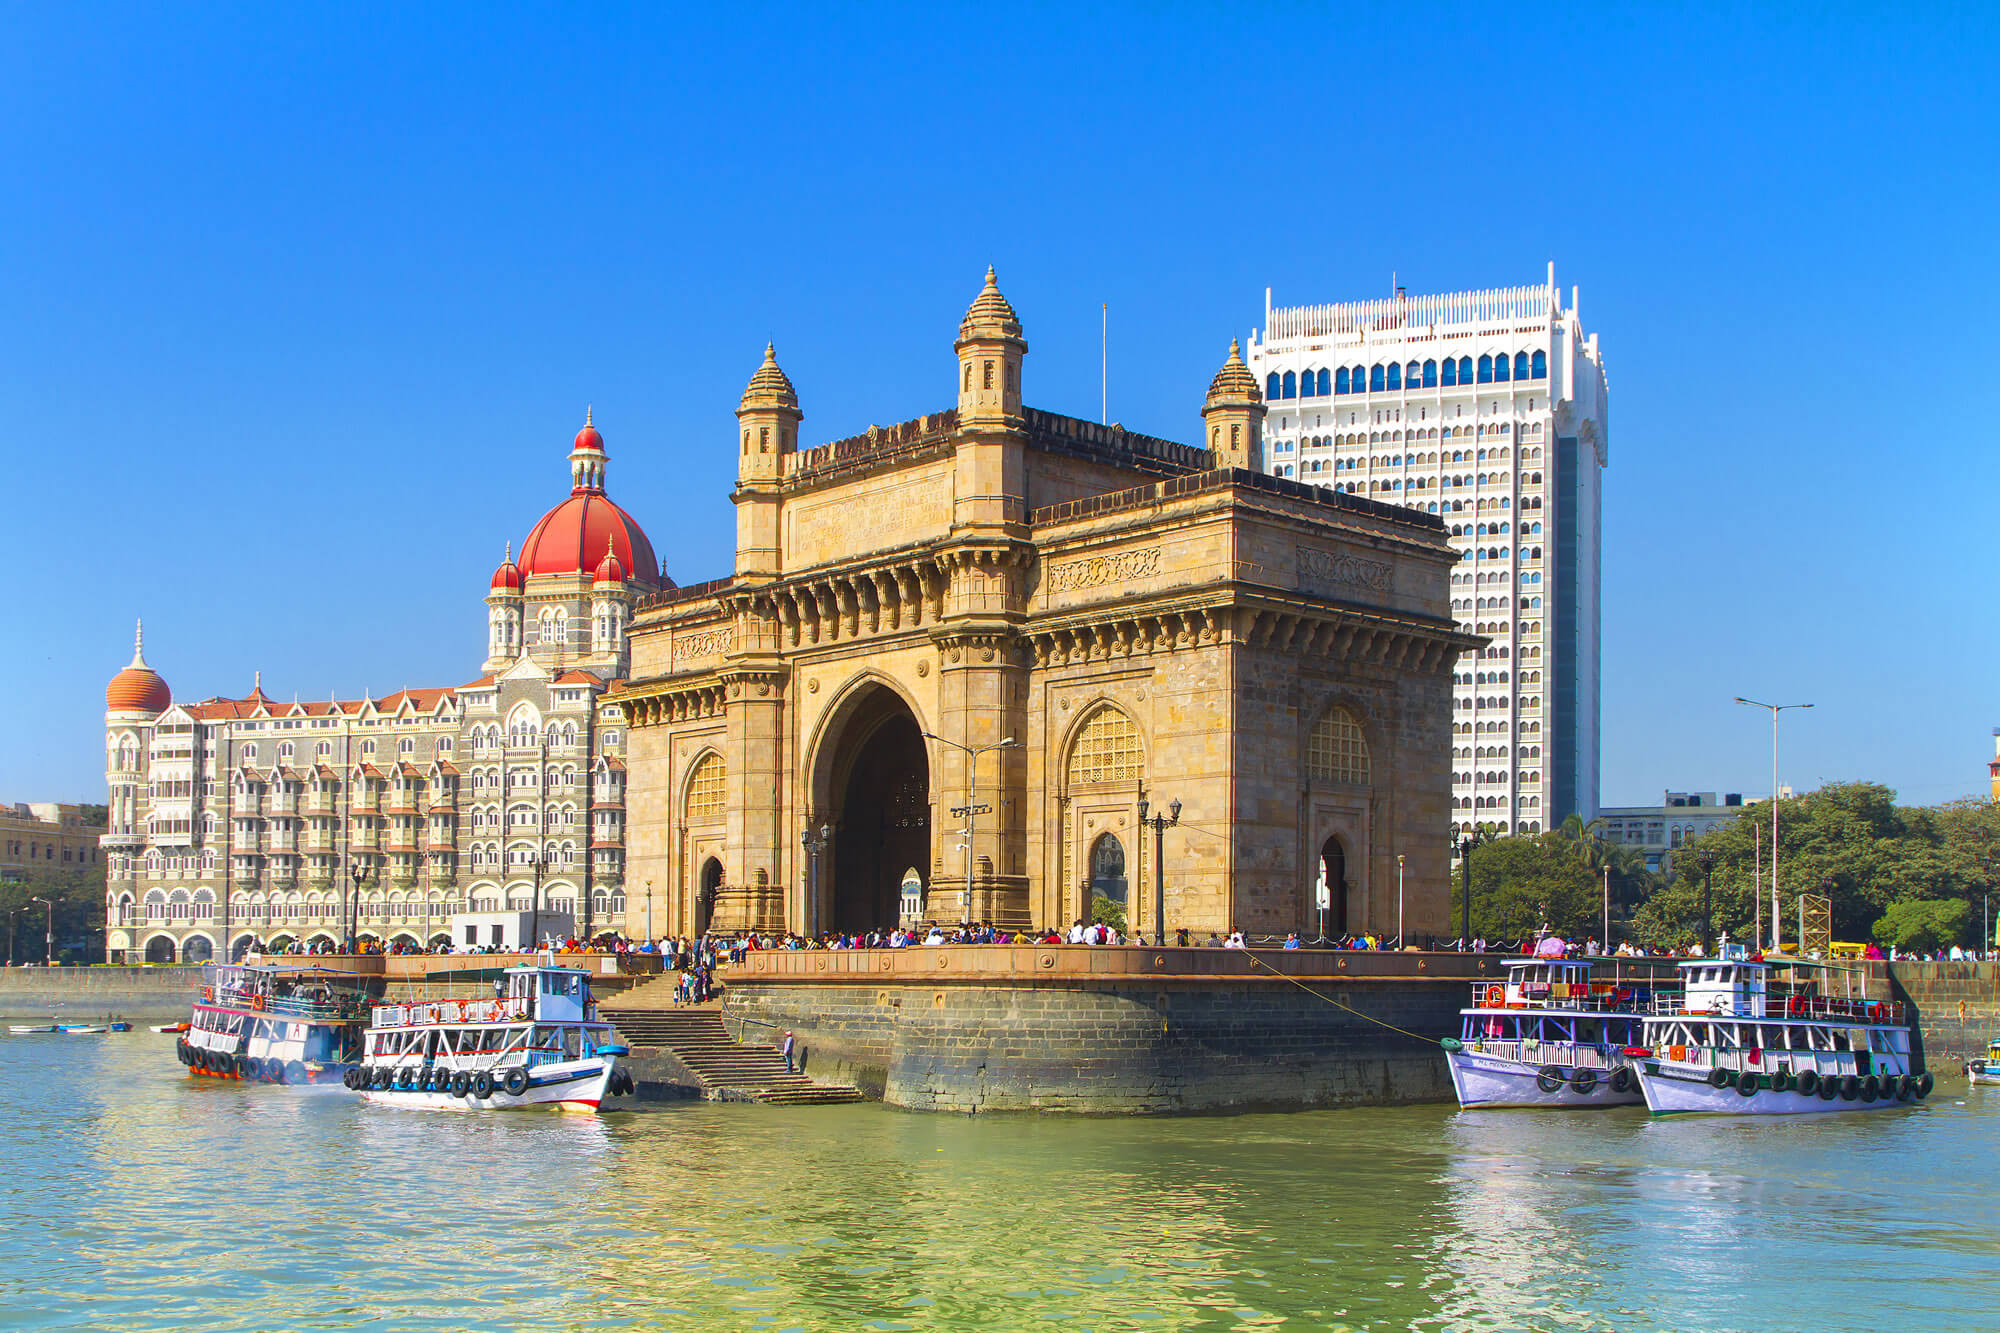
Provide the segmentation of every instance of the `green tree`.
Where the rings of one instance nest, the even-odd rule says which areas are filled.
[[[1874,926],[1874,936],[1878,943],[1898,949],[1928,952],[1964,943],[1973,919],[1969,904],[1959,899],[1903,900],[1890,905]]]
[[[1471,853],[1472,894],[1472,928],[1475,935],[1510,945],[1532,938],[1543,925],[1565,937],[1582,938],[1598,934],[1599,878],[1560,836],[1503,836],[1483,843]],[[1461,919],[1462,879],[1453,877],[1453,922]]]
[[[75,961],[102,961],[105,878],[102,864],[95,865],[43,866],[27,869],[20,879],[0,882],[0,914],[12,928],[7,944],[12,950],[8,962],[40,962],[45,957],[48,911],[36,898],[49,899],[54,905],[54,929],[59,957]]]

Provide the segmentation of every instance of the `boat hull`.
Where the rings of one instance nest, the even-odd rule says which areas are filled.
[[[553,1110],[595,1115],[607,1096],[616,1060],[611,1058],[591,1058],[583,1060],[539,1067],[530,1072],[530,1086],[517,1096],[496,1085],[489,1097],[480,1098],[469,1091],[463,1098],[444,1092],[392,1089],[366,1089],[360,1095],[365,1102],[414,1110],[462,1111]]]
[[[1776,1092],[1764,1082],[1753,1095],[1744,1096],[1736,1086],[1715,1087],[1708,1080],[1708,1069],[1690,1067],[1683,1071],[1648,1063],[1638,1067],[1639,1084],[1652,1114],[1790,1115],[1889,1110],[1916,1103],[1914,1095],[1906,1103],[1893,1094],[1865,1101],[1859,1094],[1852,1101],[1838,1095],[1828,1098],[1791,1089]]]
[[[1578,1091],[1570,1079],[1574,1067],[1552,1062],[1565,1076],[1553,1092],[1542,1085],[1541,1066],[1467,1049],[1445,1052],[1459,1106],[1469,1109],[1519,1108],[1524,1109],[1600,1109],[1638,1104],[1644,1099],[1635,1082],[1622,1092],[1612,1088],[1613,1070],[1591,1069],[1597,1076],[1589,1092]]]
[[[1976,1060],[1969,1063],[1966,1068],[1967,1081],[1973,1085],[2000,1086],[2000,1062]]]

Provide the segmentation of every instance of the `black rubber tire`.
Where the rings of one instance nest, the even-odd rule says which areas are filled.
[[[494,1089],[493,1081],[490,1073],[482,1070],[472,1076],[469,1086],[473,1096],[483,1100],[491,1097]]]
[[[1854,1075],[1850,1074],[1843,1077],[1840,1081],[1839,1093],[1842,1100],[1851,1101],[1856,1100],[1861,1086],[1860,1080]]]
[[[351,1091],[355,1089],[355,1069],[351,1066],[343,1070],[341,1081],[343,1087]]]
[[[1614,1069],[1610,1074],[1609,1083],[1611,1090],[1615,1093],[1622,1094],[1627,1093],[1631,1090],[1635,1077],[1630,1067],[1621,1065]]]
[[[1806,1069],[1799,1072],[1796,1085],[1797,1090],[1801,1095],[1811,1097],[1819,1094],[1821,1086],[1821,1081],[1816,1071],[1812,1069]]]
[[[1559,1068],[1553,1065],[1545,1065],[1537,1072],[1536,1079],[1538,1088],[1546,1094],[1555,1094],[1564,1086],[1565,1080]]]
[[[1861,1080],[1859,1090],[1860,1100],[1866,1103],[1873,1103],[1880,1094],[1880,1082],[1876,1075],[1870,1074]]]
[[[1840,1095],[1841,1081],[1837,1076],[1827,1076],[1820,1079],[1818,1090],[1818,1094],[1821,1099],[1831,1101]]]
[[[525,1070],[518,1068],[508,1070],[501,1085],[509,1096],[519,1097],[527,1091],[529,1084],[529,1078]]]
[[[1759,1089],[1758,1077],[1748,1071],[1743,1071],[1739,1076],[1736,1083],[1736,1089],[1739,1096],[1746,1099],[1755,1096]]]
[[[1908,1102],[1914,1099],[1914,1087],[1915,1081],[1909,1074],[1905,1074],[1896,1079],[1896,1100],[1903,1102]]]
[[[461,1069],[452,1076],[450,1091],[452,1096],[462,1098],[466,1096],[470,1088],[470,1077]]]
[[[191,1064],[191,1049],[185,1038],[177,1039],[176,1048],[177,1060],[184,1066]]]
[[[1571,1089],[1580,1096],[1587,1096],[1595,1091],[1600,1077],[1596,1070],[1591,1068],[1579,1068],[1572,1072],[1569,1082]]]
[[[1917,1078],[1916,1089],[1916,1094],[1919,1099],[1927,1098],[1936,1083],[1930,1071],[1926,1070]]]
[[[311,1081],[310,1076],[302,1061],[294,1060],[284,1066],[282,1082],[289,1085],[308,1085]]]
[[[1712,1070],[1707,1080],[1710,1086],[1717,1089],[1729,1087],[1735,1082],[1734,1072],[1725,1068],[1719,1067]]]

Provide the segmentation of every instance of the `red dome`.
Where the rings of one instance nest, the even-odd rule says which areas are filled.
[[[519,569],[527,576],[581,574],[598,568],[607,548],[633,579],[650,586],[657,582],[658,562],[648,539],[634,519],[600,493],[578,491],[546,514],[530,533],[523,546]]]
[[[157,714],[166,710],[171,704],[171,692],[165,681],[144,662],[142,629],[135,629],[135,651],[132,661],[109,682],[106,691],[106,711],[133,711]]]
[[[596,568],[593,581],[599,585],[624,583],[628,577],[625,567],[618,559],[612,541],[607,541],[607,552]]]
[[[510,550],[508,556],[494,572],[490,586],[491,590],[496,591],[518,592],[522,590],[522,572],[512,559]]]
[[[573,449],[578,450],[589,449],[603,452],[603,440],[598,431],[587,421],[586,425],[577,434],[573,443]]]

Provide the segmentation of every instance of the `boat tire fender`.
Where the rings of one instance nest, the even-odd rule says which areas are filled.
[[[1561,1070],[1553,1065],[1545,1065],[1537,1072],[1536,1079],[1538,1088],[1544,1093],[1553,1094],[1560,1090],[1565,1081]]]
[[[1812,1069],[1804,1069],[1799,1072],[1796,1078],[1796,1089],[1803,1096],[1811,1097],[1817,1095],[1821,1088],[1821,1081],[1816,1071]]]
[[[1609,1080],[1609,1086],[1613,1092],[1622,1094],[1630,1091],[1634,1076],[1630,1067],[1621,1065],[1611,1072]]]
[[[1824,1076],[1819,1078],[1818,1089],[1818,1095],[1823,1100],[1832,1100],[1839,1096],[1840,1088],[1840,1079],[1836,1076]]]
[[[1896,1100],[1904,1102],[1911,1101],[1914,1097],[1914,1088],[1915,1080],[1907,1072],[1895,1080],[1896,1086]]]
[[[452,1076],[450,1090],[452,1096],[461,1098],[467,1096],[470,1085],[470,1077],[461,1069]]]
[[[1855,1100],[1859,1094],[1861,1086],[1860,1080],[1854,1075],[1850,1074],[1843,1077],[1840,1081],[1839,1094],[1842,1100],[1851,1101]]]
[[[473,1095],[480,1099],[486,1099],[492,1096],[494,1089],[492,1074],[482,1069],[471,1079],[471,1087]]]
[[[1862,1102],[1874,1102],[1880,1096],[1881,1086],[1880,1081],[1876,1075],[1870,1074],[1861,1080],[1859,1092]]]
[[[1746,1070],[1739,1075],[1736,1084],[1736,1089],[1739,1096],[1745,1098],[1753,1097],[1759,1091],[1759,1081],[1757,1075]]]
[[[285,1084],[296,1085],[304,1085],[310,1083],[310,1077],[302,1061],[294,1060],[285,1065],[283,1069],[282,1080]]]
[[[1707,1081],[1713,1088],[1720,1089],[1730,1086],[1734,1079],[1732,1071],[1722,1067],[1717,1067],[1710,1072]]]
[[[1917,1078],[1915,1090],[1916,1094],[1919,1099],[1927,1097],[1934,1087],[1934,1078],[1930,1071],[1926,1070]]]
[[[1791,1090],[1794,1081],[1788,1071],[1781,1069],[1774,1069],[1770,1077],[1771,1090],[1775,1092],[1785,1092]]]
[[[529,1084],[529,1078],[525,1070],[518,1068],[508,1070],[503,1081],[504,1090],[511,1096],[519,1097],[527,1091]]]
[[[1597,1070],[1589,1068],[1580,1068],[1573,1071],[1570,1080],[1570,1088],[1579,1095],[1588,1095],[1595,1091],[1599,1080]]]

